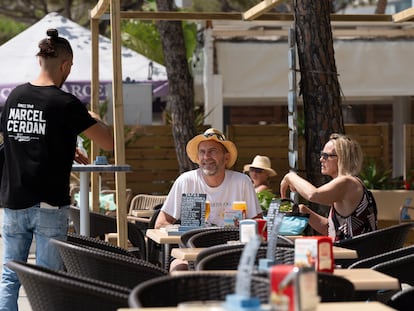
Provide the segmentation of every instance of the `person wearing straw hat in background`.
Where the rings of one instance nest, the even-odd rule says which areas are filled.
[[[155,224],[155,228],[160,228],[174,223],[180,218],[181,210],[181,202],[182,194],[187,193],[206,193],[206,200],[210,202],[210,214],[207,221],[211,225],[224,226],[224,212],[232,210],[232,205],[234,201],[245,201],[247,206],[246,218],[262,218],[262,212],[251,181],[247,175],[229,169],[235,164],[237,157],[237,149],[234,143],[230,141],[217,129],[211,128],[201,134],[196,136],[189,141],[186,148],[187,154],[191,161],[198,164],[200,168],[182,173],[174,183],[162,207]]]
[[[269,183],[269,178],[277,175],[276,171],[271,168],[271,163],[270,159],[266,156],[256,155],[254,158],[252,163],[244,165],[244,172],[249,174],[255,188],[256,193],[266,190],[272,190]]]

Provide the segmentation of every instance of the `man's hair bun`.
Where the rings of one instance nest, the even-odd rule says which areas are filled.
[[[47,35],[52,38],[57,38],[58,36],[58,30],[56,29],[48,29],[47,31]]]

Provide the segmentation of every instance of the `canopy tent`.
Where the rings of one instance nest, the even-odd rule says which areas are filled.
[[[3,73],[0,77],[0,105],[3,105],[12,88],[19,84],[33,80],[37,76],[39,69],[36,54],[38,50],[37,42],[46,37],[46,29],[55,28],[59,31],[59,35],[69,40],[74,51],[74,64],[70,74],[63,88],[77,96],[85,102],[89,102],[91,90],[91,61],[92,57],[91,48],[91,31],[56,13],[50,13],[39,21],[7,42],[0,46],[0,65]],[[123,73],[121,80],[131,82],[151,82],[153,86],[153,96],[165,96],[168,89],[167,75],[165,67],[126,47],[121,47],[121,54]],[[106,85],[112,83],[112,47],[111,40],[103,36],[99,36],[99,83],[99,94],[101,99],[106,98]]]

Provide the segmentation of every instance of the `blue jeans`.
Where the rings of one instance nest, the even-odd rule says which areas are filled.
[[[68,216],[69,206],[64,206],[57,209],[52,209],[40,208],[38,204],[29,208],[19,210],[15,210],[4,208],[3,223],[3,231],[2,235],[4,252],[3,259],[2,276],[0,286],[0,311],[14,311],[18,309],[17,301],[20,284],[16,273],[4,264],[11,260],[20,260],[26,262],[28,258],[30,248],[34,235],[36,243],[36,264],[53,269],[63,269],[63,264],[57,249],[48,240],[52,238],[62,240],[66,240],[68,227]]]

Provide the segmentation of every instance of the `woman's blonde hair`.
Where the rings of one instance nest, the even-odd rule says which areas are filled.
[[[335,150],[338,157],[338,175],[348,175],[357,176],[362,169],[363,157],[363,153],[361,148],[358,142],[343,134],[334,133],[330,135],[330,141],[332,141],[334,145]]]

